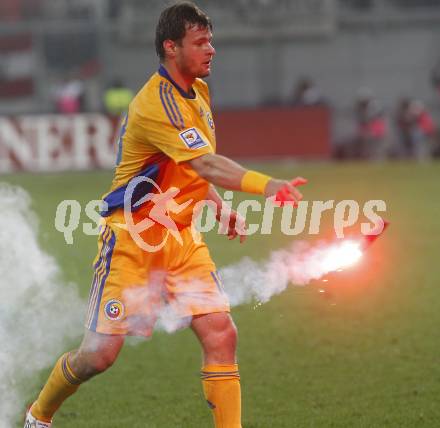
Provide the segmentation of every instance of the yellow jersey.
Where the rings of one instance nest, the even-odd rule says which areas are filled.
[[[208,86],[202,79],[196,79],[189,94],[174,82],[163,65],[149,80],[130,103],[128,113],[122,123],[118,144],[118,153],[115,174],[110,191],[103,197],[108,209],[101,214],[106,217],[116,210],[124,207],[124,196],[131,179],[138,177],[147,177],[149,181],[142,181],[136,186],[131,202],[132,211],[145,215],[152,203],[147,202],[136,208],[136,203],[149,193],[165,192],[172,187],[178,188],[179,192],[173,199],[179,205],[192,200],[182,212],[169,215],[179,227],[187,227],[191,222],[195,203],[205,198],[210,184],[197,174],[187,161],[208,153],[216,153],[215,127],[212,116]],[[151,179],[157,186],[153,185]]]

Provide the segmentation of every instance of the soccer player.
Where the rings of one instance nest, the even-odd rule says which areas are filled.
[[[115,176],[110,190],[104,197],[108,209],[102,213],[103,219],[94,266],[94,276],[90,293],[85,335],[79,348],[60,357],[41,392],[27,413],[25,427],[48,428],[56,411],[68,397],[75,393],[83,382],[108,369],[116,359],[127,335],[149,336],[164,304],[178,317],[188,320],[203,349],[203,366],[201,372],[203,389],[217,428],[241,428],[241,403],[240,380],[236,357],[237,330],[230,315],[229,304],[207,247],[203,241],[193,238],[191,224],[195,203],[207,199],[215,202],[218,219],[223,202],[213,185],[228,189],[269,196],[277,195],[295,204],[303,197],[296,187],[306,181],[299,177],[292,182],[273,178],[245,168],[225,157],[215,154],[216,140],[207,84],[201,79],[209,75],[215,51],[212,45],[212,26],[209,17],[191,2],[180,2],[162,11],[156,30],[156,48],[161,66],[134,98],[121,128]],[[226,234],[230,238],[245,239],[245,230],[236,226],[242,219],[232,210]],[[164,198],[168,189],[177,189],[166,208],[171,206],[169,216],[161,216],[160,201],[144,198],[149,193]],[[144,244],[160,250],[148,251],[134,239],[126,220],[127,210],[135,227],[145,222],[138,234]],[[173,236],[168,236],[174,225]]]

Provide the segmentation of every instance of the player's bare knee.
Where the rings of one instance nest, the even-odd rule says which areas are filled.
[[[212,352],[218,350],[228,350],[235,351],[237,340],[237,329],[232,321],[223,326],[223,328],[219,329],[213,329],[210,333],[206,338],[205,343],[205,349]]]
[[[110,368],[113,364],[116,359],[116,355],[97,352],[95,353],[87,353],[77,354],[76,358],[72,359],[72,369],[77,376],[83,380],[87,380],[99,374],[104,372]]]
[[[70,354],[69,362],[72,369],[76,376],[85,381],[109,369],[116,360],[119,353],[119,348],[110,347],[91,350],[86,350],[83,346],[77,351],[75,351]]]
[[[109,369],[112,366],[116,360],[116,356],[111,353],[102,353],[98,355],[96,355],[91,359],[90,364],[90,369],[93,371],[94,375],[102,373]]]
[[[226,342],[231,344],[231,345],[235,346],[238,336],[237,329],[234,323],[232,321],[225,330],[224,332],[225,340]]]
[[[231,323],[228,327],[224,332],[223,334],[224,338],[224,346],[234,351],[235,352],[238,337],[237,330],[234,323],[233,325],[232,321]]]

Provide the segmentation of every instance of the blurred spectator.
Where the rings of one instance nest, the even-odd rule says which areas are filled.
[[[307,77],[302,77],[304,78],[299,79],[295,87],[292,101],[294,106],[312,106],[325,104],[325,101],[316,85],[313,80]]]
[[[413,157],[419,160],[424,160],[430,158],[433,150],[434,139],[436,132],[436,128],[431,115],[421,101],[408,98],[404,98],[400,100],[397,110],[396,121],[399,137],[399,146],[400,156],[408,158]]]
[[[85,94],[84,85],[81,79],[75,78],[70,78],[62,82],[59,86],[55,88],[55,103],[57,112],[63,114],[70,114],[79,113],[84,111],[84,96]]]
[[[356,132],[354,140],[354,146],[355,156],[366,159],[379,160],[385,159],[387,155],[387,141],[389,133],[387,121],[382,107],[369,88],[359,89],[355,106],[356,128]]]
[[[133,91],[125,86],[120,79],[115,79],[111,85],[107,89],[104,94],[104,106],[106,111],[110,114],[115,116],[124,114],[128,111],[128,107],[134,95]]]

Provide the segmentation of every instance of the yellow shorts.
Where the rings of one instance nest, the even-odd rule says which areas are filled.
[[[98,253],[94,262],[94,275],[91,288],[85,327],[92,331],[105,334],[150,336],[158,318],[165,328],[172,329],[177,328],[193,316],[216,312],[230,312],[229,303],[206,245],[203,241],[194,240],[190,226],[180,230],[181,244],[171,235],[166,236],[166,228],[156,225],[143,232],[140,237],[150,245],[167,241],[159,251],[153,252],[146,251],[138,246],[124,225],[117,222],[120,217],[111,215],[102,226],[98,241]]]

